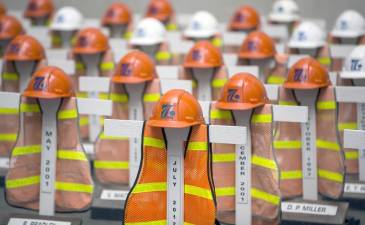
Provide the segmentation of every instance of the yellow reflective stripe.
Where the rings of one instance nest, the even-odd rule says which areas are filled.
[[[210,113],[210,119],[221,119],[232,120],[232,116],[231,111],[227,110],[211,110]]]
[[[16,73],[9,73],[6,72],[2,73],[2,76],[3,80],[14,81],[20,80],[19,79],[19,75]]]
[[[270,84],[283,84],[285,82],[285,78],[279,75],[273,75],[275,74],[271,75],[268,78],[267,83]]]
[[[327,141],[319,139],[317,139],[316,142],[316,147],[319,148],[328,149],[326,150],[340,151],[340,146],[337,144],[339,143]]]
[[[103,131],[100,135],[100,139],[103,140],[128,140],[128,137],[111,136],[106,136],[104,132]]]
[[[213,38],[211,42],[215,47],[221,47],[223,42],[222,43],[222,39],[217,37],[215,38]]]
[[[318,110],[329,110],[336,109],[336,102],[334,101],[321,101],[317,102],[316,106]]]
[[[128,169],[129,167],[129,162],[127,161],[106,161],[94,160],[94,168],[101,169]]]
[[[226,187],[222,188],[215,188],[215,192],[217,197],[230,196],[234,196],[235,194],[235,187]]]
[[[165,148],[165,144],[164,140],[150,137],[144,137],[144,138],[143,142],[145,146],[153,147],[158,148]]]
[[[111,101],[120,103],[124,103],[128,102],[128,95],[126,94],[121,94],[111,93],[110,96],[109,95]]]
[[[101,116],[99,120],[100,125],[104,125],[104,117]]]
[[[79,120],[79,125],[81,126],[85,126],[89,124],[89,118],[87,117],[80,117]]]
[[[99,93],[98,96],[98,98],[104,100],[108,100],[109,98],[109,94],[107,93]]]
[[[173,23],[169,23],[166,25],[166,29],[169,31],[176,31],[177,29],[177,25]]]
[[[220,88],[224,86],[227,81],[227,79],[225,78],[221,79],[215,78],[217,79],[213,79],[211,84],[213,88]]]
[[[157,102],[160,98],[161,97],[160,93],[151,93],[147,94],[144,94],[143,99],[144,102]]]
[[[127,40],[129,40],[132,36],[132,32],[128,31],[124,33],[123,38]]]
[[[280,197],[266,192],[260,190],[255,188],[251,188],[251,194],[252,198],[254,198],[259,199],[265,201],[274,205],[279,205],[280,201]]]
[[[57,153],[57,158],[59,159],[70,160],[87,161],[87,158],[84,152],[71,150],[58,150]]]
[[[288,101],[279,101],[279,105],[289,105],[293,106],[297,105],[296,102]]]
[[[167,60],[171,59],[171,53],[167,51],[161,51],[157,52],[155,56],[156,60],[160,61],[163,60]]]
[[[213,197],[211,192],[210,189],[207,189],[196,186],[189,185],[185,184],[184,187],[184,193],[207,199],[212,200],[212,196]]]
[[[30,112],[36,113],[40,112],[40,108],[38,104],[33,104],[21,103],[20,107],[20,111],[23,113]]]
[[[196,142],[190,141],[188,144],[187,150],[188,148],[188,150],[197,151],[203,151],[208,150],[208,143],[206,142]]]
[[[342,131],[346,129],[353,129],[351,130],[357,129],[357,123],[355,122],[348,122],[346,123],[338,123],[338,130],[341,131]]]
[[[148,183],[138,184],[133,188],[132,193],[136,194],[138,193],[153,192],[157,192],[166,191],[167,186],[165,182],[158,182],[154,183]]]
[[[102,71],[110,71],[114,69],[114,62],[102,62],[100,65],[101,72]]]
[[[342,174],[330,171],[321,169],[318,169],[318,176],[324,179],[337,182],[342,183],[343,181],[343,176]]]
[[[5,184],[7,189],[22,188],[20,187],[30,186],[35,184],[39,184],[40,182],[40,176],[33,176],[29,177],[14,179],[6,179],[6,184]]]
[[[234,162],[235,160],[235,153],[214,153],[212,159],[213,157],[213,161],[214,163],[225,162]]]
[[[292,171],[280,171],[280,179],[283,180],[301,179],[302,179],[303,175],[301,170],[294,170]]]
[[[159,220],[157,221],[141,222],[137,222],[125,223],[125,225],[166,225],[167,223],[167,221],[165,220]],[[184,225],[186,225],[185,222]]]
[[[270,114],[256,114],[252,116],[251,122],[254,123],[271,123],[272,121],[272,115]]]
[[[77,110],[73,109],[69,110],[63,110],[58,112],[58,119],[62,120],[69,119],[74,119],[78,117],[78,115]]]
[[[29,145],[31,146],[27,146],[15,147],[12,152],[12,156],[17,156],[33,154],[40,153],[41,151],[41,145]]]
[[[356,161],[359,157],[359,155],[358,151],[346,151],[345,154],[345,158],[348,160],[355,160],[356,158]]]
[[[63,191],[74,192],[91,193],[93,192],[93,185],[83,184],[78,183],[60,182],[57,181],[55,187],[56,190]]]
[[[76,70],[84,70],[85,69],[85,65],[84,64],[80,62],[76,62],[75,66],[76,68]]]
[[[76,94],[77,98],[88,98],[88,93],[86,92],[79,92]]]
[[[17,133],[0,133],[0,142],[15,141],[16,141],[17,137]]]
[[[55,45],[61,44],[62,42],[62,38],[60,36],[54,35],[51,37],[51,43]]]
[[[192,87],[195,88],[198,86],[197,81],[196,80],[192,80]]]
[[[330,65],[331,63],[331,58],[329,57],[318,57],[317,59],[320,64],[325,65]]]
[[[269,169],[273,170],[277,170],[277,166],[275,161],[273,160],[268,159],[263,157],[258,156],[254,154],[253,153],[251,160],[253,165],[260,166]]]
[[[0,108],[0,115],[10,115],[14,114],[15,115],[19,113],[19,109],[15,108]]]
[[[301,149],[301,141],[295,141],[289,140],[291,141],[285,140],[281,140],[279,141],[277,140],[273,142],[273,147],[276,149]]]

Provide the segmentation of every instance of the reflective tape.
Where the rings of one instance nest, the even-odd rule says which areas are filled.
[[[85,126],[89,124],[89,118],[87,117],[80,117],[79,120],[79,125],[81,126]]]
[[[210,119],[220,119],[233,120],[231,111],[227,110],[211,110],[210,113]]]
[[[165,220],[160,220],[156,221],[142,222],[137,222],[125,223],[125,225],[167,225],[167,221]],[[186,225],[185,222],[184,225]]]
[[[38,104],[33,104],[21,103],[20,106],[20,112],[24,113],[28,113],[33,112],[31,113],[36,113],[40,112],[40,108]]]
[[[332,181],[342,183],[343,181],[343,175],[339,173],[334,172],[322,169],[318,169],[318,176],[321,178]]]
[[[215,192],[217,197],[230,196],[235,196],[235,187],[224,187],[222,188],[215,188]]]
[[[271,75],[268,78],[267,83],[270,84],[283,84],[285,82],[285,78],[284,77],[279,75],[273,75],[275,74]]]
[[[151,93],[147,94],[144,94],[143,99],[144,102],[157,102],[160,98],[161,97],[160,93]]]
[[[214,46],[219,48],[220,47],[221,47],[223,43],[221,38],[215,37],[217,38],[213,38],[211,42]]]
[[[285,140],[275,140],[273,143],[273,147],[276,149],[301,149],[301,141]]]
[[[346,129],[350,129],[354,130],[358,128],[356,127],[358,127],[356,122],[349,122],[345,123],[338,123],[338,130],[340,131],[344,131]]]
[[[224,87],[224,86],[227,81],[227,79],[225,78],[221,79],[215,78],[217,79],[213,79],[211,84],[213,88],[219,88]]]
[[[57,118],[61,120],[72,119],[74,119],[78,117],[78,113],[76,109],[72,109],[68,110],[63,110],[58,112]]]
[[[166,191],[167,186],[165,182],[158,182],[154,183],[145,183],[141,184],[137,183],[137,185],[133,188],[132,193],[136,194],[139,193],[153,192],[157,192]]]
[[[251,188],[251,194],[252,198],[254,198],[262,200],[274,205],[279,205],[280,201],[280,197],[266,192],[260,190],[255,188]]]
[[[128,96],[127,94],[123,94],[111,93],[109,97],[111,101],[119,103],[127,103],[128,101]]]
[[[277,170],[277,166],[275,161],[273,160],[268,159],[263,157],[258,156],[254,154],[253,153],[251,160],[253,165],[254,165],[262,167],[273,170]]]
[[[17,108],[0,108],[0,115],[17,115],[19,113],[19,109]]]
[[[333,142],[327,141],[321,139],[317,139],[316,142],[316,147],[319,148],[328,149],[326,150],[340,151],[340,147],[338,143],[337,142]]]
[[[345,151],[345,158],[348,160],[357,160],[359,159],[359,155],[358,151]]]
[[[109,71],[114,70],[114,62],[102,62],[100,65],[100,67],[101,71],[106,72],[104,71]]]
[[[160,149],[165,148],[165,144],[164,140],[150,137],[144,137],[143,142],[144,145],[149,147],[162,148]]]
[[[86,156],[84,152],[80,151],[68,150],[58,150],[57,153],[57,159],[70,160],[87,161],[88,161]]]
[[[214,199],[213,198],[212,193],[210,190],[211,189],[207,189],[196,186],[189,185],[185,184],[184,187],[184,193],[187,194],[188,194],[203,198],[210,200]]]
[[[284,105],[295,106],[298,104],[296,102],[288,101],[279,101],[279,105]]]
[[[176,31],[177,29],[177,25],[173,23],[169,23],[166,25],[166,29],[169,31]]]
[[[234,162],[235,160],[235,153],[213,153],[213,162],[215,163],[230,162]]]
[[[280,178],[281,180],[285,180],[302,179],[303,178],[303,174],[301,170],[294,170],[292,171],[280,171]]]
[[[203,151],[208,150],[208,143],[206,142],[196,142],[190,141],[188,144],[188,145],[187,149],[193,151]]]
[[[103,131],[100,135],[100,139],[103,140],[128,140],[128,137],[111,136],[106,136],[104,132]]]
[[[57,181],[55,185],[55,189],[59,191],[75,192],[88,193],[92,193],[93,191],[93,185],[83,184],[78,183],[60,182]]]
[[[330,65],[331,63],[332,62],[330,57],[318,57],[317,59],[320,64],[325,65]]]
[[[196,80],[192,80],[192,87],[195,88],[199,85],[198,84]]]
[[[129,167],[129,162],[127,161],[106,161],[94,160],[94,168],[101,169],[128,169]]]
[[[13,157],[18,156],[33,154],[37,154],[41,152],[41,145],[28,145],[30,146],[25,146],[15,147],[12,152],[12,155]]]
[[[98,93],[98,98],[104,100],[108,100],[109,98],[109,94],[107,93]]]
[[[128,31],[124,33],[123,38],[127,40],[131,40],[130,39],[132,36],[132,32]]]
[[[62,38],[60,36],[56,35],[52,35],[51,39],[51,43],[54,45],[60,45],[62,42]]]
[[[2,79],[8,81],[15,81],[19,80],[19,75],[16,73],[11,73],[5,72],[3,73],[2,74]]]
[[[254,114],[252,117],[251,122],[254,123],[271,123],[272,121],[272,115],[270,114]]]
[[[85,65],[84,64],[80,62],[76,62],[75,65],[76,70],[84,70],[85,69]]]
[[[3,142],[16,141],[17,137],[17,133],[0,133],[0,142]]]
[[[86,92],[79,92],[76,94],[77,98],[88,98],[88,93]]]
[[[6,179],[6,180],[5,184],[7,189],[21,188],[22,187],[29,186],[37,184],[41,183],[40,182],[40,176],[33,176],[29,177],[14,179]]]
[[[161,51],[157,52],[155,56],[156,60],[160,61],[164,60],[168,60],[172,58],[170,57],[172,57],[170,52],[166,51]]]
[[[319,110],[331,110],[336,109],[336,102],[334,101],[318,101],[316,105],[316,108]]]

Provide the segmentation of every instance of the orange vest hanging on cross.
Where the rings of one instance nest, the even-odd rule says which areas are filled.
[[[272,104],[267,104],[255,109],[251,119],[252,171],[252,184],[251,188],[252,202],[252,213],[254,224],[259,224],[260,219],[266,222],[263,224],[279,224],[280,214],[279,216],[280,203],[279,173],[278,168],[272,147],[272,142],[273,138],[272,133],[273,128],[272,119]],[[226,144],[212,144],[213,152],[213,177],[217,199],[217,217],[219,221],[231,224],[235,224],[235,146]],[[213,102],[210,111],[210,118],[211,124],[220,125],[234,125],[234,120],[231,111],[217,109]]]
[[[167,158],[166,139],[164,138],[163,129],[149,126],[147,121],[144,127],[143,136],[143,145],[142,160],[137,180],[134,186],[131,190],[125,203],[124,218],[124,224],[129,225],[142,223],[151,224],[167,224]],[[190,128],[191,130],[188,143],[186,145],[184,165],[184,224],[207,225],[213,225],[215,221],[216,212],[213,189],[213,185],[211,181],[211,169],[210,148],[208,142],[208,127],[205,125],[197,125]]]
[[[128,138],[124,138],[107,136],[106,137],[103,132],[99,136],[95,146],[95,152],[94,167],[97,180],[104,184],[129,184],[129,142]],[[109,95],[109,99],[113,102],[113,110],[111,119],[127,120],[129,116],[128,105],[128,96],[124,85],[112,83],[111,92]],[[146,83],[145,93],[143,97],[144,109],[144,118],[149,118],[152,113],[152,109],[160,98],[160,81],[157,79]]]
[[[318,190],[321,195],[331,198],[336,199],[341,197],[343,191],[345,170],[343,151],[341,148],[337,133],[337,126],[336,119],[337,113],[334,89],[333,87],[329,87],[320,89],[316,105],[316,141],[317,155],[318,177]],[[290,198],[302,196],[302,181],[303,175],[302,171],[301,134],[301,129],[299,124],[283,122],[279,122],[275,134],[274,147],[280,169],[281,191],[283,198]],[[279,103],[287,105],[297,105],[292,91],[281,87],[280,92]]]
[[[78,115],[75,98],[63,98],[57,116],[57,159],[55,191],[55,203],[56,211],[82,211],[88,209],[92,201],[93,187],[93,183],[90,170],[89,162],[79,140],[78,127]],[[24,208],[35,209],[39,209],[40,181],[41,155],[42,148],[41,144],[42,116],[41,109],[36,99],[22,97],[20,109],[23,117],[24,123],[18,137],[17,142],[11,154],[9,171],[6,177],[6,200],[10,205]]]

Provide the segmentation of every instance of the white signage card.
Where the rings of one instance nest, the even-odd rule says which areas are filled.
[[[109,43],[112,49],[127,49],[127,41],[124,40],[119,38],[110,38],[109,41]]]
[[[286,44],[284,43],[276,43],[275,46],[277,52],[280,53],[285,53]]]
[[[19,107],[20,99],[20,95],[19,93],[5,92],[0,92],[0,108],[18,109]]]
[[[99,19],[91,18],[84,18],[83,22],[83,26],[86,27],[92,27],[96,28],[101,26],[101,23]]]
[[[59,67],[60,68],[69,75],[74,75],[75,73],[75,62],[72,60],[63,59],[57,58],[48,58],[47,60],[48,65],[53,66]]]
[[[79,114],[93,115],[106,116],[111,116],[112,112],[112,101],[108,100],[95,99],[79,98],[78,97],[77,102],[78,110]]]
[[[238,56],[236,54],[232,54],[226,53],[227,54],[223,54],[223,57],[225,65],[229,66],[227,67],[232,66],[236,66],[238,61]]]
[[[345,183],[344,191],[345,193],[360,194],[365,194],[365,184],[357,183]]]
[[[67,60],[67,55],[69,50],[65,49],[46,49],[46,53],[48,61],[49,60]],[[47,64],[51,65],[50,63]]]
[[[223,44],[226,45],[241,46],[241,45],[246,37],[246,33],[242,32],[224,32],[223,35]]]
[[[144,121],[130,120],[121,120],[109,119],[105,119],[104,122],[104,133],[106,136],[125,137],[130,137],[132,138],[141,137],[141,134],[143,126]]]
[[[287,122],[293,122],[306,123],[308,120],[308,107],[306,106],[289,106],[277,105],[273,105],[273,119],[274,121]]]
[[[254,65],[246,66],[242,66],[230,65],[227,67],[228,71],[229,77],[231,77],[238,73],[243,73],[241,72],[249,73],[257,77],[259,76],[259,70],[258,66]],[[235,60],[237,60],[236,58]]]
[[[365,94],[364,96],[365,91],[365,87],[344,86],[343,86],[337,86],[336,89],[336,100],[339,102],[358,103],[365,103]]]
[[[160,82],[161,86],[161,90],[163,94],[169,91],[169,90],[176,89],[181,89],[186,91],[192,94],[192,81],[190,80],[161,80]]]
[[[289,54],[288,64],[287,62],[287,67],[290,68],[299,60],[303,58],[308,57],[308,55],[300,54],[291,54],[290,56]]]
[[[275,85],[265,84],[265,87],[268,98],[272,101],[277,101],[279,96],[278,97],[279,89],[279,85]]]
[[[178,79],[179,67],[180,66],[156,66],[156,68],[159,80],[160,79]]]
[[[9,165],[10,161],[9,158],[5,157],[0,157],[0,169],[8,169],[10,164]]]
[[[289,202],[282,202],[281,205],[281,210],[286,213],[297,213],[314,215],[331,216],[335,216],[337,213],[338,207],[336,206],[320,204],[303,203]]]
[[[181,39],[178,41],[171,41],[169,42],[170,46],[171,52],[175,54],[187,54],[189,50],[193,47],[194,43],[195,42],[182,40]]]
[[[73,224],[71,222],[59,221],[52,220],[36,219],[18,218],[10,218],[8,225],[69,225]]]
[[[125,201],[127,198],[127,194],[128,196],[129,191],[119,190],[102,190],[102,192],[100,196],[100,199],[105,200],[118,200]]]
[[[339,72],[341,78],[348,79],[365,79],[365,72],[357,71],[341,71],[343,72]]]
[[[270,36],[274,38],[281,39],[287,39],[289,35],[289,33],[287,27],[285,25],[281,25],[265,24],[263,27],[263,31],[269,35]]]
[[[351,52],[356,46],[357,45],[351,45],[337,44],[333,44],[335,45],[330,45],[330,53],[332,58],[336,58],[345,59]]]
[[[182,33],[178,31],[169,31],[171,32],[167,32],[166,35],[166,39],[170,42],[178,42],[182,41]]]
[[[108,77],[95,77],[81,76],[79,79],[79,87],[80,91],[89,92],[109,92],[110,86],[110,78]]]

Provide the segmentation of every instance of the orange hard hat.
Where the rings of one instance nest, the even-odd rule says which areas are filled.
[[[7,15],[5,15],[0,17],[0,40],[2,40],[11,39],[20,34],[23,32],[23,29],[21,24],[17,18],[13,16]]]
[[[54,6],[52,0],[29,0],[28,3],[28,4],[24,13],[24,16],[27,18],[37,18],[42,17],[49,16],[53,13],[54,9]]]
[[[255,108],[263,105],[269,103],[269,100],[267,96],[265,87],[261,81],[253,75],[249,73],[237,73],[227,81],[221,93],[220,99],[217,102],[216,106],[219,108],[229,110],[247,110]]]
[[[8,61],[17,61],[36,60],[40,60],[45,58],[45,51],[41,43],[36,39],[31,36],[27,35],[18,35],[10,42],[5,51],[4,55],[4,59]]]
[[[7,13],[7,9],[5,5],[1,2],[0,3],[0,16],[5,15]]]
[[[249,6],[241,6],[235,13],[231,20],[230,25],[230,29],[235,30],[245,30],[256,29],[259,27],[260,23],[260,17],[256,10],[253,7]]]
[[[239,53],[239,58],[246,59],[262,59],[266,58],[273,57],[275,56],[276,52],[275,44],[272,38],[263,32],[259,31],[255,31],[248,34],[240,48]]]
[[[185,57],[183,66],[186,68],[206,68],[219,67],[223,65],[223,62],[222,55],[219,49],[212,45],[212,43],[208,41],[199,41],[193,46]]]
[[[122,25],[130,23],[131,19],[131,12],[129,8],[126,4],[120,2],[116,2],[112,4],[111,4],[105,13],[102,19],[102,25],[106,26],[107,25]]]
[[[100,53],[105,51],[109,49],[109,46],[108,39],[99,29],[95,28],[85,28],[78,32],[76,36],[76,40],[72,49],[73,53],[78,54],[91,54]]]
[[[23,94],[23,96],[37,98],[43,98],[47,99],[58,98],[70,97],[75,96],[74,88],[73,87],[73,83],[70,77],[62,70],[56,67],[52,66],[46,66],[35,72]]]
[[[204,120],[201,108],[198,102],[194,96],[184,90],[178,89],[172,89],[163,95],[155,106],[152,114],[148,122],[148,124],[154,127],[179,128],[183,128],[188,127],[199,124],[204,124]]]
[[[130,52],[123,57],[121,59],[117,65],[115,72],[112,78],[112,82],[119,83],[141,83],[152,80],[157,77],[157,75],[154,62],[147,54],[139,50],[135,50]]]
[[[284,88],[293,89],[314,89],[326,87],[332,84],[331,83],[329,77],[328,72],[325,67],[324,67],[316,60],[310,57],[306,57],[297,61],[290,69],[286,80],[283,85]]]
[[[147,11],[145,15],[147,17],[151,17],[161,21],[162,22],[164,22],[169,19],[173,12],[173,9],[171,3],[167,0],[151,0],[148,6]]]

